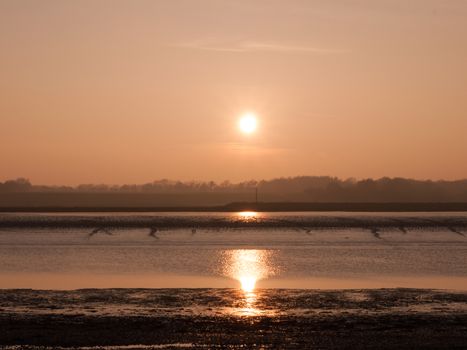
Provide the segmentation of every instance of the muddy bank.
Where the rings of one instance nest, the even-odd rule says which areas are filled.
[[[369,348],[463,348],[467,342],[467,293],[458,293],[430,290],[402,289],[326,291],[300,290],[260,290],[250,293],[231,289],[95,289],[69,291],[4,290],[0,292],[0,343],[3,347],[15,345],[65,347],[143,345],[166,345],[170,348],[188,347],[197,348],[210,348],[214,347],[237,348],[242,345],[248,348],[339,348],[346,347]]]
[[[251,228],[255,229],[266,228],[297,228],[305,230],[314,229],[338,229],[359,228],[370,229],[374,231],[381,229],[394,229],[402,231],[422,229],[445,229],[464,237],[467,235],[467,215],[396,215],[398,214],[381,216],[375,215],[318,215],[314,214],[286,215],[257,214],[253,215],[224,214],[212,215],[178,215],[174,213],[167,215],[154,213],[150,215],[133,214],[109,215],[104,213],[94,214],[33,214],[28,214],[0,214],[0,229],[23,228],[84,228],[102,230],[125,228],[146,228],[155,230],[163,229],[202,228],[230,229],[235,228]]]

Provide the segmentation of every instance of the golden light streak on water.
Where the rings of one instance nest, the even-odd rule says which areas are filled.
[[[250,316],[262,314],[264,312],[254,306],[257,300],[257,293],[255,292],[256,284],[258,281],[273,275],[275,270],[271,263],[270,257],[273,252],[268,250],[248,249],[239,249],[237,250],[231,250],[226,252],[226,258],[224,261],[224,271],[226,275],[239,281],[241,289],[243,293],[243,300],[245,307],[238,309],[237,313],[241,315]]]
[[[256,221],[260,215],[258,212],[252,211],[244,211],[236,213],[237,216],[240,220],[245,222]]]
[[[257,281],[255,277],[251,276],[243,276],[239,278],[241,285],[242,290],[245,292],[253,292],[254,288],[255,290],[256,281]]]

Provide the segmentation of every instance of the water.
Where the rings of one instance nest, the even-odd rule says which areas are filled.
[[[5,214],[0,217],[0,224],[6,220],[22,222],[41,217],[41,225],[18,227],[3,225],[0,229],[0,288],[70,289],[83,288],[134,288],[241,287],[246,293],[258,288],[299,288],[312,289],[406,287],[467,290],[467,240],[465,228],[460,223],[467,218],[465,213],[397,213],[397,217],[389,213],[366,214],[356,213],[235,213],[231,214],[219,213],[134,214],[126,213],[80,214]],[[308,227],[313,217],[325,222],[337,222],[336,227]],[[166,227],[145,227],[140,223],[156,217],[156,222],[170,222]],[[47,222],[57,222],[65,217],[70,227],[47,226]],[[96,228],[81,224],[83,219],[96,218]],[[411,227],[410,222],[439,223],[425,227],[418,224]],[[278,226],[260,224],[267,222],[279,222]],[[112,222],[112,227],[103,227],[104,222]],[[125,223],[119,228],[115,220]],[[392,220],[393,226],[383,224]],[[348,228],[342,222],[352,223]],[[174,225],[179,219],[183,224]],[[252,224],[242,226],[238,222]]]

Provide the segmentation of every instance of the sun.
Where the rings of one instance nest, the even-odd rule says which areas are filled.
[[[240,119],[239,122],[239,127],[242,133],[249,134],[254,133],[257,127],[257,118],[255,114],[251,112],[246,112],[248,113],[243,114]]]

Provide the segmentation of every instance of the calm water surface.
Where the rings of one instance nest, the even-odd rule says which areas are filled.
[[[127,287],[143,288],[176,287],[240,287],[248,294],[256,288],[310,288],[315,289],[405,287],[454,289],[467,290],[467,237],[445,229],[420,229],[416,230],[384,229],[375,233],[368,229],[306,230],[299,227],[271,229],[240,229],[219,227],[206,229],[189,228],[160,230],[117,228],[97,231],[79,228],[69,229],[0,229],[0,288],[72,289],[80,288]],[[259,214],[277,218],[285,214],[260,214],[248,212],[231,214],[219,213],[207,213],[214,219],[220,216],[233,215],[242,220],[255,220]],[[288,220],[304,215],[319,215],[314,214],[287,213]],[[177,216],[201,215],[176,213]],[[353,217],[356,213],[339,213]],[[414,212],[399,215],[414,216]],[[20,217],[29,214],[11,214]],[[417,216],[429,215],[417,212]],[[105,215],[123,215],[118,213]],[[155,215],[150,213],[137,215]],[[320,215],[336,215],[326,213]]]

